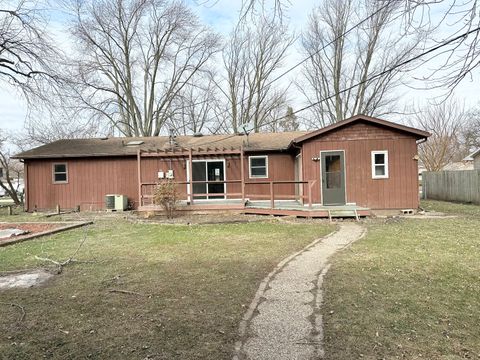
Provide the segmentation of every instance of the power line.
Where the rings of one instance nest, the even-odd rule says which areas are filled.
[[[385,5],[384,5],[368,16],[349,28],[344,32],[325,44],[320,48],[283,72],[267,83],[264,87],[270,86],[303,64],[310,59],[324,50],[329,46],[333,44],[349,34],[355,29],[363,24],[378,14],[389,6],[391,0],[387,0]],[[230,110],[227,109],[222,112],[207,120],[210,121],[226,113]],[[249,97],[245,97],[239,101],[235,105],[237,106],[243,104]],[[255,95],[257,92],[252,93]]]
[[[367,17],[362,20],[348,29],[343,33],[339,35],[335,38],[296,64],[289,68],[285,71],[270,81],[266,86],[269,86],[280,79],[284,76],[300,66],[306,62],[314,56],[317,55],[328,47],[347,35],[355,29],[375,16],[385,9],[390,5],[390,0],[387,0],[385,5],[378,9]]]
[[[389,73],[398,68],[409,64],[444,47],[464,38],[466,38],[472,34],[480,31],[480,27],[479,27],[463,33],[451,39],[445,41],[415,56],[395,65],[388,69],[386,69],[352,85],[337,92],[329,95],[315,102],[297,110],[292,113],[262,124],[259,124],[258,127],[263,127],[277,122],[284,119],[288,116],[294,115],[309,109],[336,96],[349,91],[363,84],[376,79],[384,75]],[[207,145],[211,143],[219,142],[238,135],[234,134],[225,138],[224,138],[205,143],[200,145]]]
[[[467,37],[473,33],[480,31],[480,27],[461,34],[434,47],[409,59],[406,60],[388,69],[382,71],[364,80],[354,84],[335,93],[327,96],[314,103],[308,105],[302,108],[297,110],[290,114],[288,116],[294,115],[298,113],[309,109],[313,107],[338,95],[342,94],[351,90],[356,87],[380,77],[400,67],[404,66],[438,50],[446,46],[463,38]],[[279,118],[259,125],[261,127],[272,124],[286,118],[287,116],[284,116]]]

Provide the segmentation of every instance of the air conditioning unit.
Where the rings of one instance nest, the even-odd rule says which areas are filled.
[[[123,195],[114,194],[110,194],[105,196],[105,206],[107,210],[114,211],[123,211],[127,209],[128,204],[128,200],[127,196]]]
[[[115,210],[115,199],[116,195],[106,195],[105,198],[105,208],[108,210]]]

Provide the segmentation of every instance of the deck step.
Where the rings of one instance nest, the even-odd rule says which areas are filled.
[[[358,221],[359,220],[359,216],[357,210],[353,209],[355,210],[328,210],[329,216],[330,219],[335,218],[354,218]]]

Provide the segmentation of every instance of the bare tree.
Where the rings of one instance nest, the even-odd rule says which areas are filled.
[[[78,0],[75,9],[76,18],[73,30],[73,34],[79,46],[79,51],[71,62],[75,69],[72,79],[72,97],[77,99],[78,109],[88,114],[92,118],[105,118],[125,136],[158,136],[174,111],[175,99],[186,85],[191,82],[192,77],[203,69],[210,58],[219,48],[219,37],[200,24],[196,16],[183,2],[177,1],[147,0],[122,0],[82,1]]]
[[[423,39],[423,34],[410,36],[411,40],[405,40],[405,34],[394,35],[391,26],[401,10],[397,2],[388,3],[369,0],[327,0],[311,13],[307,30],[303,33],[302,46],[305,54],[308,58],[303,70],[304,80],[300,82],[298,87],[312,107],[313,126],[323,126],[357,114],[374,115],[379,116],[393,112],[395,101],[392,91],[399,85],[399,79],[404,68],[397,66],[414,54]],[[368,19],[358,26],[353,25],[360,23],[362,19]],[[384,72],[383,76],[371,77]]]
[[[214,75],[210,72],[202,73],[192,78],[192,81],[185,86],[175,99],[172,106],[174,110],[168,122],[169,128],[174,130],[175,134],[186,135],[202,133],[215,133],[218,131],[215,111],[218,106],[218,98],[216,81],[214,79]]]
[[[22,151],[24,151],[36,146],[47,144],[57,140],[64,139],[87,138],[109,136],[113,135],[113,129],[105,124],[95,119],[89,120],[74,116],[75,113],[57,111],[53,112],[49,111],[41,112],[35,111],[26,118],[23,131],[17,131],[9,135],[10,142],[16,146]]]
[[[298,131],[300,128],[300,123],[298,118],[295,114],[291,106],[287,106],[285,111],[285,108],[278,108],[278,114],[275,114],[276,121],[269,122],[267,128],[269,132],[287,132]]]
[[[258,13],[258,12],[262,12],[269,8],[271,12],[275,14],[282,15],[286,8],[288,8],[291,4],[291,0],[242,0],[240,8],[240,17],[244,18],[249,15],[254,15]],[[199,5],[206,6],[210,8],[218,4],[221,0],[194,0]]]
[[[461,151],[461,141],[460,137],[461,131],[466,121],[467,115],[463,107],[459,106],[454,99],[437,104],[431,104],[422,108],[418,107],[415,111],[416,114],[411,124],[431,133],[431,135],[428,140],[420,145],[419,150],[419,156],[422,163],[428,171],[440,171],[448,164],[453,161],[460,160],[464,155]]]
[[[9,197],[13,200],[16,205],[20,205],[22,202],[22,198],[19,193],[20,188],[23,177],[23,164],[17,160],[11,159],[11,155],[9,150],[6,145],[8,137],[4,133],[0,133],[0,169],[2,169],[2,176],[0,176],[0,186]]]
[[[472,72],[480,66],[480,14],[478,10],[478,0],[453,1],[439,0],[417,0],[404,2],[403,15],[403,22],[406,34],[447,29],[439,34],[443,41],[455,40],[441,50],[433,54],[423,62],[436,60],[436,64],[423,72],[423,79],[429,89],[433,86],[450,89],[448,95],[463,79],[471,77]],[[433,38],[433,44],[438,42]]]
[[[30,106],[34,101],[50,101],[46,89],[50,86],[55,86],[59,79],[56,75],[55,65],[61,56],[45,30],[46,22],[43,18],[42,9],[36,9],[36,2],[25,0],[10,1],[0,0],[0,81],[20,91],[29,102]]]
[[[241,19],[231,34],[223,53],[223,59],[226,72],[227,89],[224,94],[228,100],[228,109],[231,127],[234,133],[238,132],[239,126],[249,122],[253,123],[255,132],[258,132],[263,123],[274,121],[278,108],[285,106],[286,96],[286,89],[279,86],[274,86],[269,82],[276,72],[282,65],[286,52],[294,41],[281,17],[274,16],[270,19],[265,15],[255,17],[247,22]]]
[[[480,148],[480,108],[476,108],[472,109],[467,112],[467,120],[464,125],[461,131],[461,135],[463,147],[468,154]]]

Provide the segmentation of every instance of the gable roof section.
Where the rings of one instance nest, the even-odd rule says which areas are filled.
[[[364,115],[357,115],[344,120],[343,120],[320,129],[306,134],[294,139],[293,143],[299,144],[305,141],[315,137],[320,136],[357,122],[363,121],[375,124],[392,129],[398,130],[406,133],[410,134],[418,139],[425,139],[431,135],[428,132],[411,127],[388,121]]]
[[[13,158],[24,159],[72,158],[85,157],[128,156],[133,156],[137,154],[138,149],[145,151],[166,150],[170,149],[170,141],[168,136],[160,136],[158,137],[130,137],[101,139],[97,138],[91,139],[72,139],[60,140],[17,154]],[[220,156],[222,148],[239,148],[244,145],[244,151],[281,151],[288,150],[292,140],[307,133],[305,132],[286,132],[282,133],[253,133],[248,136],[242,135],[207,135],[199,137],[191,136],[175,136],[175,148],[179,149],[218,148]],[[130,143],[139,145],[126,145]]]
[[[312,132],[255,133],[250,134],[248,138],[244,135],[207,135],[199,137],[193,136],[175,136],[175,149],[195,149],[202,148],[219,149],[219,156],[222,149],[239,148],[243,146],[245,151],[249,152],[268,151],[285,151],[290,149],[293,144],[298,144],[315,137],[323,135],[357,122],[368,122],[407,133],[419,139],[425,139],[431,134],[421,130],[380,119],[363,115],[358,115]],[[60,140],[17,154],[12,158],[23,159],[46,159],[104,157],[113,156],[136,156],[138,149],[145,151],[152,150],[167,150],[171,149],[169,136],[161,136],[157,137],[130,137],[98,139],[70,139]]]
[[[465,161],[474,161],[474,159],[478,156],[480,156],[480,148],[478,148],[469,155],[462,160]]]

